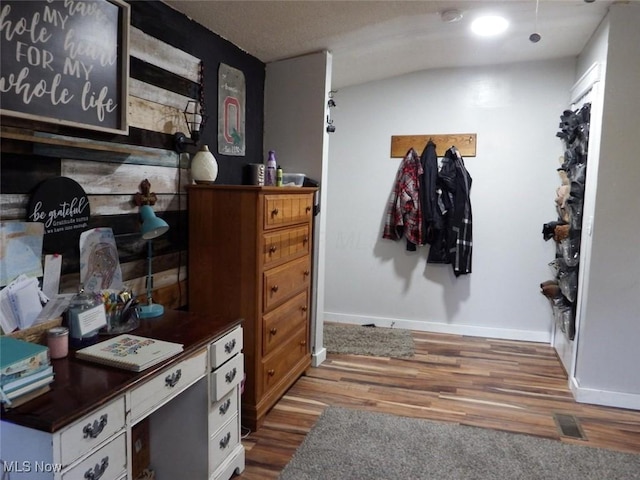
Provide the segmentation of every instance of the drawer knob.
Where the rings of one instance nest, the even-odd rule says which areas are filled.
[[[276,293],[277,292],[279,288],[277,284],[271,287],[271,291],[274,293]]]
[[[88,437],[94,439],[98,437],[103,430],[107,424],[108,418],[108,414],[103,414],[99,420],[94,420],[93,424],[89,423],[83,429],[83,439]]]
[[[268,375],[272,377],[275,375],[275,370],[273,369],[269,369],[268,371]]]
[[[227,434],[219,441],[220,449],[225,449],[228,447],[231,437],[231,432],[227,432]]]
[[[306,234],[303,238],[303,244],[307,243],[309,240],[308,234],[307,236]]]
[[[309,276],[310,272],[308,269],[304,271],[303,274],[305,276]]]
[[[227,399],[221,406],[220,404],[219,411],[220,415],[223,416],[227,413],[231,405],[231,399]]]
[[[278,208],[274,208],[272,211],[272,215],[274,216],[278,215],[279,211],[279,209]]]
[[[301,340],[300,343],[301,346],[305,346],[307,343],[307,341],[305,340]]]
[[[236,339],[234,338],[225,344],[224,349],[224,350],[226,354],[230,354],[234,349],[236,345]]]
[[[181,369],[178,369],[177,371],[166,377],[165,378],[165,385],[168,387],[172,388],[176,386],[181,377]]]
[[[231,383],[234,379],[235,378],[237,373],[237,369],[234,367],[233,369],[225,374],[225,380],[227,383]]]
[[[302,306],[301,309],[302,312],[307,312],[308,308],[306,305],[304,306]]]
[[[273,254],[274,253],[277,251],[277,247],[275,245],[271,245],[269,248],[269,253]]]
[[[101,460],[101,463],[95,465],[94,469],[89,468],[85,473],[83,477],[86,480],[97,480],[101,478],[105,472],[108,467],[109,463],[109,457],[107,456]]]
[[[278,330],[276,329],[278,328],[271,328],[270,330],[270,334],[272,335],[276,335]]]
[[[308,213],[311,212],[311,206],[307,206],[306,208],[306,212]]]

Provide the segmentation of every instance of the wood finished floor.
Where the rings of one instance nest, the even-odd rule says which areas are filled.
[[[276,479],[325,408],[331,405],[530,434],[576,444],[640,453],[640,412],[576,403],[567,385],[567,377],[553,349],[545,344],[488,339],[413,331],[416,349],[415,357],[405,359],[396,359],[330,354],[320,367],[309,369],[267,415],[263,427],[242,440],[246,450],[246,468],[242,474],[233,478],[257,480]],[[562,436],[554,420],[556,413],[573,415],[580,422],[586,441]]]

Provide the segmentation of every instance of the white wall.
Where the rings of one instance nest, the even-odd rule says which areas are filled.
[[[608,42],[599,42],[583,55],[581,65],[601,55],[602,44],[607,49],[606,70],[600,151],[593,225],[588,291],[580,321],[579,342],[575,375],[580,396],[583,400],[632,408],[640,408],[640,378],[635,372],[640,361],[638,342],[640,335],[640,257],[638,251],[638,237],[640,230],[640,163],[638,157],[637,141],[640,122],[640,53],[637,47],[640,43],[640,5],[621,5],[612,6],[603,32],[608,35]]]
[[[327,169],[329,136],[325,129],[328,95],[331,86],[332,58],[329,52],[324,51],[268,64],[266,68],[265,95],[265,121],[264,146],[265,152],[275,149],[278,162],[285,172],[304,173],[309,177],[320,182],[320,205],[324,206],[326,197]],[[326,351],[323,347],[322,316],[324,311],[325,285],[324,271],[325,261],[325,216],[323,206],[319,215],[315,217],[314,228],[314,264],[312,284],[311,338],[312,360],[314,366],[319,365],[326,356]]]
[[[542,225],[557,218],[553,203],[559,180],[556,170],[563,146],[556,136],[560,113],[567,107],[575,73],[575,58],[483,68],[465,68],[427,71],[340,90],[335,96],[337,108],[331,109],[337,130],[331,137],[327,189],[325,320],[352,323],[369,323],[415,329],[549,342],[552,318],[550,305],[539,289],[540,282],[552,277],[548,264],[556,253],[553,243],[542,240]],[[473,180],[471,195],[474,233],[473,274],[455,278],[449,265],[426,264],[427,246],[414,253],[406,252],[403,243],[380,238],[388,200],[400,160],[389,156],[391,135],[426,134],[431,133],[477,133],[477,156],[464,159]],[[438,152],[441,156],[448,146],[438,144]]]
[[[578,57],[576,70],[577,76],[576,81],[596,62],[600,63],[604,69],[606,63],[608,46],[609,26],[609,18],[607,15],[592,35],[584,49]]]
[[[278,162],[285,172],[302,173],[320,181],[322,173],[322,153],[325,141],[324,128],[327,93],[330,87],[327,83],[327,52],[318,52],[313,54],[293,58],[267,64],[265,79],[265,124],[264,141],[265,161],[268,150],[275,150]]]

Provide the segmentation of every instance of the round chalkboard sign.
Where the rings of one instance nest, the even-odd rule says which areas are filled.
[[[44,223],[44,231],[43,250],[47,253],[61,253],[69,250],[71,246],[78,249],[80,233],[88,228],[90,213],[90,207],[88,198],[82,187],[75,181],[66,177],[55,177],[44,181],[37,186],[30,199],[26,218],[31,221]]]

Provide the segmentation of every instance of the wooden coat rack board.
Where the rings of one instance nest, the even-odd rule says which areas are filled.
[[[419,155],[421,154],[428,141],[431,139],[436,145],[438,156],[443,155],[446,150],[451,146],[455,146],[463,157],[471,157],[476,156],[476,146],[477,134],[474,133],[470,134],[454,134],[410,135],[395,135],[391,137],[391,158],[404,157],[410,148],[414,148]]]

